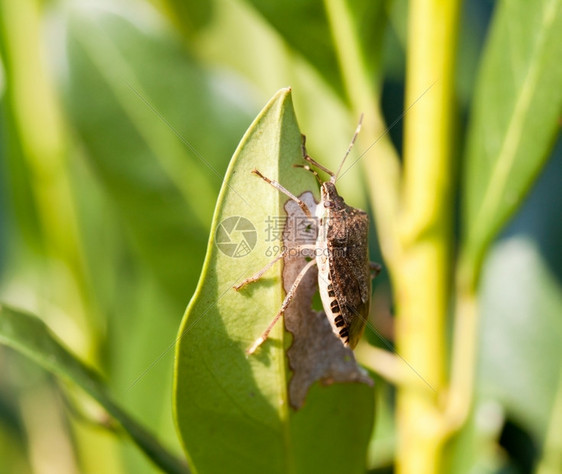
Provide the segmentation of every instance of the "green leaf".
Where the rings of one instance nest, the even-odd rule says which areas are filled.
[[[122,16],[97,5],[73,6],[67,20],[67,44],[69,71],[69,84],[67,98],[72,124],[82,142],[88,160],[142,259],[181,311],[195,286],[203,259],[207,230],[224,171],[240,134],[251,118],[243,108],[245,102],[235,95],[239,89],[226,78],[207,71],[193,58],[188,55],[177,39],[156,28],[152,19]]]
[[[547,159],[559,130],[559,118],[562,105],[562,63],[555,58],[562,57],[562,0],[541,0],[532,2],[507,1],[499,3],[479,77],[468,138],[464,222],[467,233],[464,256],[470,267],[465,277],[474,285],[486,249],[510,216],[516,211]]]
[[[12,348],[34,361],[40,366],[61,378],[76,384],[101,404],[122,426],[132,439],[147,456],[165,472],[178,473],[188,472],[186,464],[167,452],[154,437],[134,420],[112,400],[98,374],[78,359],[63,346],[58,341],[43,322],[35,317],[4,306],[0,305],[0,343]]]
[[[288,345],[282,323],[276,324],[269,338],[255,355],[247,357],[244,353],[265,328],[279,309],[283,296],[281,285],[281,264],[276,264],[261,280],[239,293],[231,288],[273,260],[270,252],[281,243],[267,235],[267,219],[284,216],[283,205],[287,198],[250,173],[255,167],[270,178],[280,182],[297,195],[317,187],[311,174],[290,166],[301,161],[301,137],[294,113],[289,89],[284,89],[274,96],[245,134],[229,166],[218,201],[212,226],[205,264],[197,290],[187,310],[178,335],[175,381],[175,404],[176,420],[183,443],[192,464],[199,472],[221,472],[227,466],[230,473],[339,472],[346,473],[363,472],[368,440],[372,426],[374,394],[372,388],[362,384],[336,384],[329,386],[314,385],[304,407],[297,412],[290,408],[287,391],[290,373],[287,367],[284,348]],[[235,258],[226,254],[224,235],[217,232],[219,225],[235,215],[251,221],[257,235],[254,248],[247,255]]]

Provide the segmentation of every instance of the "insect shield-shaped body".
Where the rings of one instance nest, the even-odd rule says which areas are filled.
[[[370,265],[368,255],[368,216],[364,211],[348,206],[338,193],[332,180],[321,184],[321,200],[317,208],[316,215],[318,219],[318,234],[316,254],[316,261],[318,268],[318,282],[320,295],[324,309],[334,332],[344,344],[354,348],[362,335],[368,316],[371,291]]]
[[[376,276],[380,270],[379,264],[369,264],[368,251],[368,217],[365,212],[347,205],[337,191],[335,184],[338,176],[360,130],[361,120],[336,174],[312,159],[306,152],[304,135],[302,147],[303,157],[308,163],[330,175],[330,181],[321,182],[317,172],[308,165],[295,165],[306,169],[314,174],[321,184],[321,198],[316,208],[315,215],[317,219],[317,237],[315,242],[299,246],[298,250],[313,251],[315,258],[307,263],[295,279],[284,300],[279,311],[262,334],[246,352],[251,355],[266,340],[271,330],[289,305],[306,273],[316,264],[318,268],[318,285],[323,307],[334,332],[344,345],[354,348],[358,342],[366,324],[369,308],[371,288],[371,275]],[[257,169],[253,173],[286,195],[300,206],[306,216],[312,217],[312,212],[305,203],[277,182],[262,175]],[[276,262],[285,256],[287,252],[294,249],[288,249],[254,275],[233,288],[239,290],[247,284],[256,281]]]

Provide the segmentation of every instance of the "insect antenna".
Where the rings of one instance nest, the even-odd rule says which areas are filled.
[[[361,129],[363,118],[363,114],[361,114],[359,120],[357,127],[350,143],[342,161],[337,171],[333,176],[332,174],[330,181],[333,183],[335,183],[339,175],[348,156],[349,155],[352,148]]]

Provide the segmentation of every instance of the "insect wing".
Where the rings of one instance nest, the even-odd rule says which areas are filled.
[[[328,247],[330,254],[330,279],[341,313],[349,334],[349,344],[353,349],[359,340],[366,324],[369,310],[371,287],[368,252],[368,217],[366,213],[357,209],[347,207],[338,220],[339,222],[328,231]]]

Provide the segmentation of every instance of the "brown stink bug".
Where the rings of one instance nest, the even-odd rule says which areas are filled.
[[[334,332],[344,345],[353,349],[357,344],[365,328],[369,310],[371,293],[371,279],[380,272],[381,266],[370,262],[368,256],[368,216],[366,212],[349,206],[339,194],[335,185],[344,163],[352,148],[361,127],[361,119],[352,140],[336,174],[318,163],[307,154],[304,134],[302,145],[303,159],[330,176],[329,181],[321,182],[317,172],[308,165],[295,165],[306,169],[314,174],[320,183],[320,201],[314,210],[276,181],[269,179],[256,170],[252,172],[297,203],[308,217],[315,217],[315,240],[292,249],[287,249],[260,271],[234,287],[237,291],[247,284],[258,280],[272,265],[285,256],[288,250],[298,250],[314,257],[304,266],[287,293],[279,311],[262,334],[246,352],[251,355],[266,340],[271,330],[290,304],[303,278],[315,264],[318,268],[318,287],[323,307]]]

